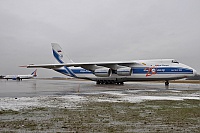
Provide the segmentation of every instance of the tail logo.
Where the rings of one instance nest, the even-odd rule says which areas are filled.
[[[62,51],[60,50],[58,50],[57,53],[58,53],[60,58],[62,59],[63,57]]]
[[[37,76],[36,71],[37,73],[37,69],[30,75],[33,75],[35,78]]]

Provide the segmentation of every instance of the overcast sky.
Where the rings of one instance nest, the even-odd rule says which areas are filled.
[[[53,63],[55,63],[51,49],[51,42],[55,42],[59,43],[65,52],[76,62],[95,61],[112,61],[125,60],[148,59],[173,58],[196,69],[200,73],[200,0],[0,0],[0,75],[11,74],[26,74],[31,73],[34,69],[19,68],[18,65]],[[40,77],[57,76],[63,76],[53,71],[45,69],[39,69],[38,73]]]

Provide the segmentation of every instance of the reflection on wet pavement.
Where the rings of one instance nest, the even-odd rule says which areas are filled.
[[[25,108],[39,107],[74,108],[78,107],[83,101],[84,103],[91,102],[126,102],[133,103],[145,101],[158,100],[182,100],[189,99],[200,100],[200,84],[182,84],[172,83],[169,88],[166,88],[163,83],[145,82],[135,82],[127,83],[123,86],[111,85],[96,85],[94,82],[78,80],[38,80],[25,80],[21,82],[16,81],[12,81],[0,80],[0,110],[4,110],[8,109],[17,110]]]

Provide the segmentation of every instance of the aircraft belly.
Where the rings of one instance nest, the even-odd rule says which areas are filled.
[[[114,80],[129,81],[149,81],[164,80],[171,80],[180,79],[185,77],[185,75],[181,74],[159,74],[148,76],[145,74],[133,74],[130,76],[123,76],[113,75],[109,77],[98,77],[92,74],[77,74],[77,77],[80,78],[94,80],[94,81],[99,80]]]

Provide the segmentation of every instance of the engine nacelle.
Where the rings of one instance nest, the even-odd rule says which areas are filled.
[[[100,77],[109,77],[112,73],[111,69],[109,68],[98,68],[100,69],[96,69],[94,72],[94,75]]]
[[[132,68],[128,67],[125,67],[117,69],[117,75],[122,76],[131,76],[132,70]]]

